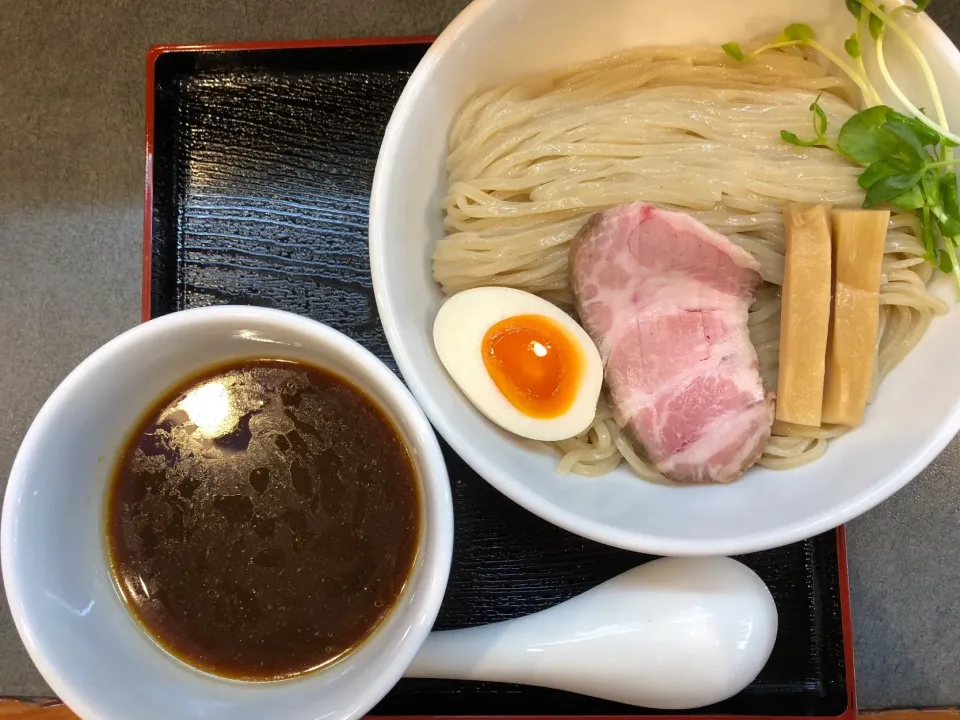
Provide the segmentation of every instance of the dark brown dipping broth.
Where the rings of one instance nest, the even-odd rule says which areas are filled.
[[[329,664],[362,642],[391,609],[412,569],[417,549],[421,513],[416,477],[409,453],[392,422],[365,394],[340,377],[309,365],[282,361],[251,361],[216,367],[185,382],[151,408],[134,431],[116,468],[108,501],[107,536],[111,564],[121,593],[137,619],[162,647],[188,664],[217,675],[246,680],[272,680],[293,676]]]

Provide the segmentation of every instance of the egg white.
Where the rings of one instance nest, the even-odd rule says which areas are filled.
[[[447,300],[441,307],[434,322],[433,339],[440,360],[455,383],[471,402],[490,420],[508,431],[525,438],[546,441],[555,441],[576,436],[588,428],[595,418],[597,403],[603,380],[603,366],[598,350],[586,332],[566,313],[542,298],[524,291],[502,287],[482,287],[460,292]],[[566,329],[580,348],[583,359],[583,374],[572,405],[564,414],[548,419],[530,417],[519,410],[503,395],[490,376],[483,361],[482,344],[487,331],[497,323],[510,317],[526,314],[545,316]]]

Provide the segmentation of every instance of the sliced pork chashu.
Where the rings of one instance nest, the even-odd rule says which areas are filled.
[[[756,351],[749,339],[747,323],[749,309],[761,282],[758,262],[745,250],[686,214],[661,210],[644,203],[631,203],[596,214],[586,224],[571,244],[572,287],[581,322],[599,348],[612,401],[657,468],[667,477],[680,482],[729,482],[758,460],[770,436],[774,405],[763,389]]]

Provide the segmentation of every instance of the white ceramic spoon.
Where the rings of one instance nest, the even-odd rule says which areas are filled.
[[[663,558],[635,568],[555,607],[521,618],[480,627],[431,633],[406,673],[408,677],[461,679],[516,683],[559,689],[650,708],[680,709],[704,706],[732,697],[755,679],[771,654],[777,631],[777,610],[767,587],[753,571],[731,558]]]

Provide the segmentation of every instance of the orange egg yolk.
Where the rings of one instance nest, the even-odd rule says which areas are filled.
[[[501,321],[490,328],[484,337],[481,348],[486,369],[499,390],[515,408],[529,417],[541,419],[554,418],[567,412],[573,404],[582,380],[584,360],[580,346],[568,330],[548,317],[530,314],[514,316]]]

